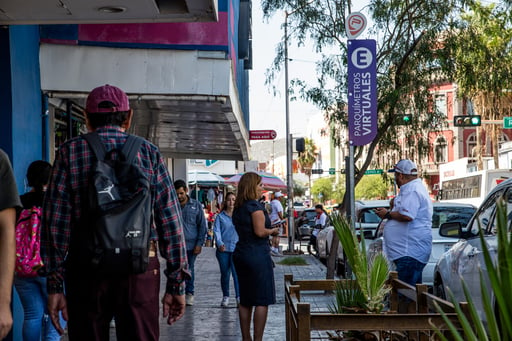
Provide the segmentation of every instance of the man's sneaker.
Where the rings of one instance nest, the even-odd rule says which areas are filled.
[[[227,296],[223,297],[221,303],[221,307],[228,307],[229,305],[229,297],[225,297]]]
[[[282,257],[283,255],[278,252],[272,250],[271,253],[272,256],[277,257]]]
[[[186,305],[189,306],[193,306],[194,304],[194,295],[192,294],[186,294]]]

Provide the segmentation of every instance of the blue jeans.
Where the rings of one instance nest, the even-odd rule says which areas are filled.
[[[426,264],[422,263],[411,257],[406,256],[393,260],[396,266],[396,270],[398,273],[398,279],[413,286],[422,283],[422,272]]]
[[[233,261],[233,252],[221,252],[217,250],[216,253],[216,257],[218,261],[220,269],[221,275],[221,286],[224,297],[229,297],[229,282],[230,276],[232,273],[235,292],[236,297],[239,297],[239,289],[238,280],[236,272]]]
[[[193,249],[191,250],[187,250],[187,254],[189,270],[191,275],[191,278],[186,280],[186,284],[185,293],[194,295],[194,280],[195,276],[194,271],[194,265],[197,255],[195,254]]]
[[[14,283],[24,311],[24,319],[22,333],[24,340],[34,340],[53,341],[62,339],[54,327],[49,317],[47,307],[48,296],[46,288],[46,277],[37,277],[25,278],[15,277]],[[61,326],[65,327],[65,322],[61,316],[60,320]]]

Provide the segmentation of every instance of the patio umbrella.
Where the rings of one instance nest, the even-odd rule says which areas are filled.
[[[216,174],[208,171],[193,170],[188,172],[188,185],[197,185],[209,187],[221,186],[225,186],[225,179]]]
[[[282,190],[286,191],[287,185],[278,177],[271,173],[261,172],[257,172],[262,178],[262,185],[265,190]],[[237,174],[233,176],[226,180],[225,179],[226,184],[237,185],[243,173]]]

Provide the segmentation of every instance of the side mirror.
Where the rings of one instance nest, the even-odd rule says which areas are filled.
[[[460,223],[461,222],[451,222],[447,223],[442,223],[439,229],[439,234],[444,237],[455,238],[461,238],[463,234],[462,233],[462,227]]]

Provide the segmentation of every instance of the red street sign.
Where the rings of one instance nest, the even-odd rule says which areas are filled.
[[[272,130],[250,130],[249,133],[249,139],[252,140],[274,140],[277,136],[277,135],[276,131]]]

